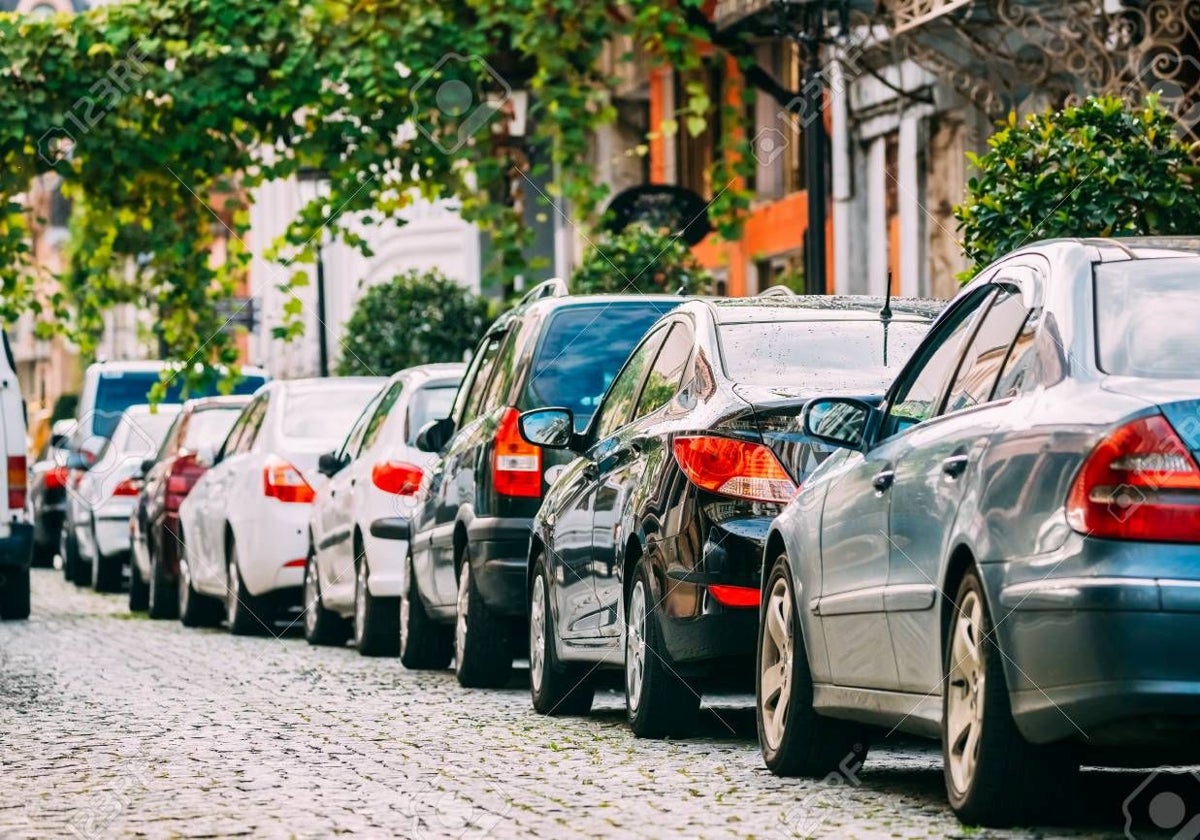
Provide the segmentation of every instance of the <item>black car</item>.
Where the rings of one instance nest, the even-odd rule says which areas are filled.
[[[51,567],[60,542],[61,533],[66,514],[66,487],[70,472],[67,466],[69,436],[76,422],[68,419],[54,422],[50,437],[30,470],[28,505],[33,526],[33,566]]]
[[[562,452],[544,452],[522,439],[517,428],[520,411],[550,405],[569,406],[582,431],[632,348],[659,317],[682,302],[674,296],[569,296],[561,281],[552,281],[532,291],[521,304],[495,321],[479,344],[457,393],[451,416],[428,425],[418,437],[418,447],[441,455],[428,469],[422,502],[412,524],[411,565],[401,607],[401,659],[407,668],[445,668],[453,652],[458,680],[464,686],[485,687],[505,684],[515,655],[524,655],[527,561],[531,523],[542,502],[544,492],[570,458]]]
[[[686,732],[700,707],[701,693],[715,682],[748,690],[752,687],[763,547],[772,520],[829,449],[803,434],[799,418],[808,395],[834,389],[847,394],[878,394],[918,344],[939,306],[930,302],[891,302],[869,297],[769,297],[688,302],[661,320],[636,348],[584,431],[570,407],[545,408],[521,415],[524,438],[548,450],[567,450],[579,454],[550,491],[534,525],[526,584],[530,607],[531,688],[534,707],[541,713],[587,713],[594,697],[589,675],[600,665],[625,666],[628,719],[638,737],[659,737]]]

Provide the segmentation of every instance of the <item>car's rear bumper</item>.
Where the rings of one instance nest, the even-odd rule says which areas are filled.
[[[7,525],[7,532],[4,536],[0,536],[0,564],[8,567],[25,568],[31,566],[33,542],[33,528],[32,524],[14,522]]]
[[[667,648],[676,663],[699,663],[711,660],[748,657],[753,655],[757,643],[758,609],[740,608],[683,619],[660,616],[660,623]]]
[[[1009,563],[983,567],[992,593],[995,632],[1004,655],[1014,717],[1024,736],[1038,743],[1074,738],[1093,746],[1140,748],[1158,745],[1167,750],[1184,741],[1200,745],[1200,663],[1194,652],[1200,643],[1200,583],[1195,570],[1196,548],[1185,546],[1153,546],[1087,539],[1076,541],[1071,551],[1048,570],[1029,563]],[[1200,746],[1196,747],[1194,760],[1200,760]]]
[[[235,525],[234,530],[238,545],[238,560],[247,589],[256,596],[272,591],[303,587],[305,559],[308,551],[308,527],[311,510],[310,504],[276,502],[272,500],[267,502],[259,517]]]
[[[467,528],[473,576],[484,602],[493,610],[505,615],[524,616],[527,612],[526,580],[529,546],[532,529],[532,518],[516,518],[482,517],[474,519]]]
[[[96,551],[103,557],[111,557],[129,553],[131,546],[129,523],[129,515],[126,511],[123,515],[107,516],[96,515],[93,522]]]

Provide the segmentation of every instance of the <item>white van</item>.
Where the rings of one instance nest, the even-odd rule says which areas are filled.
[[[28,476],[25,404],[20,391],[13,358],[6,334],[0,330],[3,347],[0,353],[0,454],[3,458],[5,469],[0,470],[0,619],[25,619],[30,614],[30,567],[32,555],[32,526],[26,514],[26,495]]]

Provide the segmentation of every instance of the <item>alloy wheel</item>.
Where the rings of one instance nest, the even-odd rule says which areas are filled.
[[[629,604],[626,634],[626,653],[625,658],[626,688],[629,710],[634,711],[639,707],[644,680],[646,651],[645,626],[647,612],[645,589],[640,579],[634,585]]]
[[[792,624],[792,595],[786,574],[776,578],[768,597],[764,619],[764,627],[760,658],[760,709],[765,739],[772,750],[778,749],[783,739],[792,689],[792,671],[794,636]]]
[[[190,572],[186,558],[182,555],[179,560],[178,589],[178,602],[180,615],[182,616],[187,614],[189,610],[190,594],[191,589]]]
[[[530,611],[530,674],[531,682],[535,691],[540,691],[543,683],[543,673],[545,665],[546,621],[545,611],[546,605],[542,574],[538,573],[533,583],[532,597]]]
[[[240,576],[237,569],[236,556],[231,550],[231,556],[227,565],[227,583],[226,618],[231,627],[235,623],[239,602],[241,597],[240,588]]]
[[[358,564],[356,577],[354,625],[354,641],[356,646],[361,646],[365,634],[368,586],[368,571],[365,556]]]
[[[950,666],[947,686],[946,725],[948,767],[952,782],[958,791],[964,792],[970,789],[976,769],[982,732],[986,676],[982,652],[984,608],[978,593],[969,590],[959,604],[951,643]]]
[[[469,565],[465,560],[460,571],[457,598],[457,614],[455,628],[455,657],[460,666],[463,661],[466,646],[467,624],[467,612],[469,608],[469,589],[470,585],[469,574]]]
[[[309,637],[314,636],[317,628],[318,612],[320,605],[319,591],[318,590],[315,563],[310,559],[306,567],[304,582],[304,603],[305,607],[304,622],[306,633]]]

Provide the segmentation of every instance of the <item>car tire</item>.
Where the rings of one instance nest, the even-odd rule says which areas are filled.
[[[223,615],[224,607],[220,600],[196,591],[192,583],[189,564],[185,556],[181,554],[177,588],[178,594],[177,605],[178,617],[184,627],[213,627],[219,624]]]
[[[497,688],[505,686],[511,677],[513,660],[509,622],[493,613],[484,602],[474,579],[469,553],[464,551],[459,576],[456,622],[454,632],[455,671],[459,684],[467,688]]]
[[[172,597],[175,590],[156,554],[150,553],[150,578],[148,586],[148,602],[147,609],[150,619],[171,619],[177,617],[179,602],[177,597]]]
[[[92,566],[92,574],[91,585],[96,592],[106,593],[120,592],[123,580],[123,568],[127,555],[123,553],[107,556],[97,550],[96,556]]]
[[[347,637],[346,622],[340,616],[324,607],[320,589],[320,582],[313,550],[310,548],[305,568],[303,592],[303,602],[304,614],[303,621],[305,637],[309,644],[325,646],[344,644]]]
[[[32,565],[38,568],[52,568],[58,550],[57,546],[50,544],[44,544],[34,543]]]
[[[406,564],[406,579],[405,594],[401,599],[399,610],[400,634],[400,657],[403,667],[412,670],[441,670],[448,667],[453,656],[453,626],[436,623],[428,614],[420,597],[410,557]]]
[[[369,587],[369,564],[365,553],[360,552],[356,570],[355,599],[355,612],[353,622],[353,642],[360,655],[368,656],[391,657],[398,655],[400,644],[400,599],[393,597],[377,597],[370,594]]]
[[[237,552],[237,543],[231,540],[228,553],[225,604],[225,619],[230,635],[251,636],[263,635],[271,629],[274,618],[273,611],[266,610],[267,600],[251,594],[247,589],[240,571]]]
[[[147,611],[149,604],[149,586],[142,577],[135,558],[130,557],[130,583],[128,603],[130,612],[138,612]]]
[[[0,620],[23,620],[29,617],[31,610],[31,590],[30,571],[28,567],[5,566],[0,568]]]
[[[979,572],[970,568],[958,589],[945,637],[942,739],[946,789],[952,809],[964,824],[992,827],[1009,827],[1063,820],[1076,798],[1080,768],[1078,758],[1068,744],[1032,745],[1021,735],[1013,719],[1001,653],[993,635],[993,626]]]
[[[554,716],[589,714],[594,701],[595,688],[588,669],[559,662],[555,650],[556,639],[548,572],[544,562],[539,558],[535,567],[535,573],[530,592],[530,682],[532,705],[539,714]]]
[[[856,773],[866,758],[868,747],[865,730],[851,723],[821,716],[813,710],[813,682],[800,626],[791,567],[785,554],[775,558],[763,590],[756,656],[756,718],[759,741],[765,766],[776,776],[803,776],[820,778],[837,771],[845,775]]]
[[[656,615],[657,611],[653,599],[649,563],[644,558],[638,562],[627,602],[625,637],[625,676],[627,721],[638,738],[660,738],[686,735],[694,729],[699,715],[701,696],[679,674],[666,647]]]

